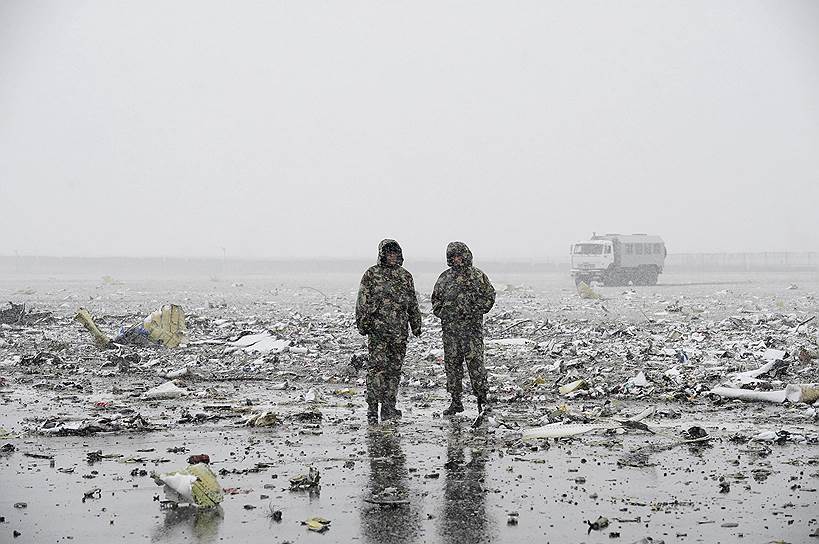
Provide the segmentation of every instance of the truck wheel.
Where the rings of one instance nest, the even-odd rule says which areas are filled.
[[[614,270],[608,270],[603,277],[603,284],[606,286],[616,286],[623,285],[624,282],[622,276],[618,271]]]
[[[659,273],[655,267],[652,267],[646,271],[646,285],[656,285],[658,281],[658,277]]]

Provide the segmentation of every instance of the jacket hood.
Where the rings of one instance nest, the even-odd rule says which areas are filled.
[[[378,263],[383,266],[388,266],[386,262],[386,255],[388,251],[394,251],[398,253],[398,257],[397,266],[403,266],[403,255],[401,247],[396,240],[389,239],[385,239],[380,242],[378,249]]]
[[[449,242],[446,252],[447,265],[451,267],[454,266],[452,258],[457,255],[461,255],[463,258],[463,266],[472,266],[473,262],[473,254],[465,243],[459,241]]]

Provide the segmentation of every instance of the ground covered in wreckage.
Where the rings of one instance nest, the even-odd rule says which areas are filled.
[[[352,312],[358,277],[337,274],[291,277],[153,281],[74,278],[11,278],[0,285],[0,299],[26,304],[32,313],[10,312],[0,330],[0,542],[112,541],[207,542],[230,540],[253,542],[509,542],[529,538],[542,542],[819,542],[819,452],[816,411],[806,403],[765,404],[715,398],[707,392],[737,374],[779,360],[768,373],[746,381],[744,388],[775,389],[817,381],[817,320],[799,325],[818,313],[816,273],[758,275],[665,275],[657,287],[594,288],[604,299],[582,299],[565,275],[494,275],[499,300],[487,320],[487,361],[495,410],[474,429],[474,401],[460,418],[439,417],[446,404],[439,325],[430,314],[429,294],[435,277],[416,277],[425,316],[423,337],[411,340],[399,401],[405,417],[397,424],[366,425],[362,372],[350,368],[351,355],[366,351],[354,328]],[[139,321],[166,302],[180,304],[186,312],[189,344],[176,350],[149,346],[100,349],[72,317],[80,305],[88,308],[108,335]],[[149,473],[185,469],[189,455],[207,453],[226,495],[219,508],[171,507]],[[555,422],[586,424],[583,433],[568,438],[521,440],[525,431]],[[144,393],[170,377],[187,395],[164,400],[144,399]],[[289,480],[313,467],[320,471],[320,488],[291,491]],[[227,344],[247,332],[266,335],[261,353]],[[331,521],[321,535],[299,523],[317,515]]]

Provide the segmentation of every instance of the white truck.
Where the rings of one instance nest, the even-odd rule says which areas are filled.
[[[663,268],[667,252],[665,244],[659,236],[643,234],[633,234],[629,235],[613,234],[595,235],[590,239],[572,244],[570,251],[571,274],[576,285],[582,282],[589,284],[596,281],[608,286],[625,285],[631,283],[635,285],[655,285]]]

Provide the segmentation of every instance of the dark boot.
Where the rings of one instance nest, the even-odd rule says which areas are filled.
[[[399,419],[403,416],[401,410],[397,409],[394,402],[386,402],[382,407],[382,420],[386,421],[389,420]]]
[[[487,399],[486,395],[481,395],[477,397],[477,406],[479,415],[486,411],[490,411],[490,405]]]
[[[443,411],[443,416],[448,416],[463,412],[464,410],[461,400],[459,396],[453,396],[451,403],[449,407]]]
[[[368,403],[367,420],[369,424],[377,424],[378,422],[379,412],[377,403],[371,404]]]

